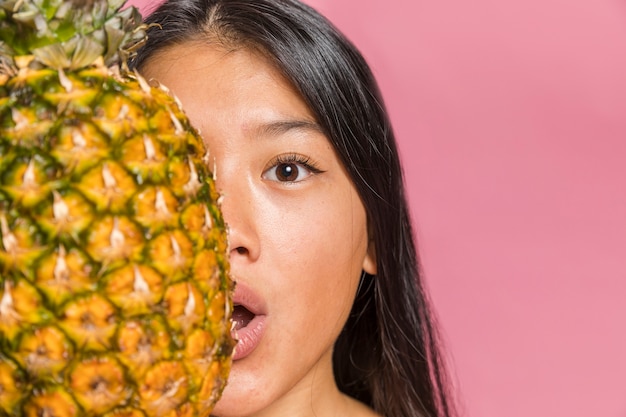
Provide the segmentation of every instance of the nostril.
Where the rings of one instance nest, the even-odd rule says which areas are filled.
[[[234,250],[239,254],[244,255],[248,253],[248,250],[246,248],[239,246],[241,247],[238,247]]]

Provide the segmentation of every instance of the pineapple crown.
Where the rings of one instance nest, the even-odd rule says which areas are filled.
[[[142,24],[141,15],[135,7],[122,8],[126,0],[0,0],[0,73],[16,69],[15,58],[22,56],[33,56],[29,62],[58,69],[76,69],[88,66],[102,57],[106,66],[119,65],[125,68],[128,59],[144,41],[146,25]]]

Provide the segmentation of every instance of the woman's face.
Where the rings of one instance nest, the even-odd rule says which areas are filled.
[[[320,129],[311,111],[292,87],[262,54],[248,49],[229,51],[195,42],[172,47],[157,55],[144,67],[143,74],[148,79],[155,79],[170,88],[181,101],[188,116],[201,133],[210,151],[218,188],[223,196],[222,211],[229,228],[231,272],[236,284],[234,299],[238,343],[228,384],[214,412],[218,416],[240,415],[281,410],[289,416],[293,407],[320,407],[336,394],[331,363],[332,347],[350,312],[362,270],[375,273],[375,262],[369,250],[365,211],[360,199],[330,143]]]

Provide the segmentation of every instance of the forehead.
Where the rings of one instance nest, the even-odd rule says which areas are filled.
[[[297,122],[300,126],[317,124],[313,113],[297,91],[267,56],[254,49],[245,48],[229,49],[204,43],[192,42],[166,48],[143,66],[142,71],[146,78],[155,80],[169,88],[181,101],[184,109],[194,124],[204,133],[215,130],[216,125],[228,126],[231,132],[236,129],[249,130],[277,122]]]
[[[169,87],[188,85],[198,88],[211,86],[220,87],[227,85],[231,86],[233,95],[246,86],[254,84],[254,88],[268,90],[275,89],[277,93],[292,94],[304,102],[299,92],[287,78],[268,54],[256,47],[227,47],[220,43],[211,43],[196,41],[188,41],[181,43],[167,46],[155,53],[141,68],[142,74],[148,79],[155,79]]]
[[[283,75],[283,71],[269,53],[259,46],[240,42],[236,43],[222,40],[213,40],[213,37],[188,39],[184,41],[166,45],[156,50],[145,61],[139,71],[147,78],[158,72],[162,77],[172,71],[176,77],[182,71],[204,73],[214,77],[218,75],[220,67],[228,66],[232,68],[237,67],[237,71],[227,75],[233,77],[244,74],[246,69],[253,68],[261,72],[272,75],[276,78],[280,78],[280,82],[291,85],[290,81]]]

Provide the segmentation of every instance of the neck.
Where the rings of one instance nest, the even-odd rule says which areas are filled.
[[[332,369],[332,351],[326,353],[313,369],[289,391],[285,395],[262,410],[246,417],[347,417],[375,417],[374,413],[368,408],[340,392],[336,385]],[[235,414],[226,416],[221,414],[214,417],[245,417]]]

